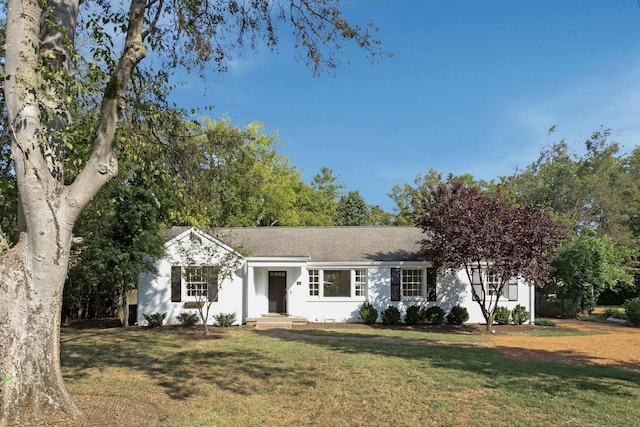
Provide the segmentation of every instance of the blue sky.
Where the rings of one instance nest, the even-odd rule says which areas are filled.
[[[635,0],[469,0],[465,1],[445,0],[346,0],[344,4],[347,17],[363,24],[372,19],[377,23],[384,48],[394,56],[373,65],[358,49],[345,49],[345,64],[333,75],[314,77],[302,62],[296,62],[285,37],[277,56],[264,48],[235,57],[226,74],[211,75],[205,82],[193,77],[175,93],[176,103],[185,108],[213,105],[212,118],[227,117],[241,127],[254,120],[264,123],[267,132],[277,131],[283,144],[279,149],[309,180],[324,166],[331,168],[348,190],[358,190],[369,204],[380,205],[391,212],[393,204],[388,194],[395,184],[413,183],[415,176],[432,168],[444,174],[471,174],[477,179],[493,180],[533,163],[542,148],[563,138],[579,149],[594,130],[604,126],[613,130],[613,138],[628,152],[640,142],[640,8]],[[555,123],[557,131],[549,136],[548,130]]]

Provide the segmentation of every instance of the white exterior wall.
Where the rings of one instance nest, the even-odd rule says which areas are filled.
[[[439,277],[437,291],[438,304],[447,312],[454,306],[458,304],[467,308],[469,315],[469,319],[468,323],[477,323],[486,324],[486,323],[479,304],[473,300],[471,288],[468,278],[464,270],[459,270],[455,276],[447,276],[443,278]],[[512,311],[518,305],[524,306],[530,314],[530,318],[529,323],[533,323],[535,318],[534,305],[534,289],[518,278],[518,299],[514,301],[510,301],[506,298],[501,296],[498,302],[498,307],[505,307]],[[460,301],[457,303],[451,303],[456,300]]]
[[[471,287],[463,270],[452,276],[438,277],[436,288],[436,301],[427,301],[427,297],[402,297],[400,301],[391,301],[390,294],[390,286],[391,266],[374,266],[368,268],[368,291],[366,297],[337,298],[333,297],[323,298],[309,295],[308,269],[303,269],[300,278],[300,285],[291,284],[288,293],[288,314],[307,318],[311,322],[325,323],[338,322],[360,322],[359,310],[364,302],[369,302],[375,307],[379,314],[390,305],[397,307],[403,316],[410,305],[417,305],[427,308],[433,306],[439,306],[448,313],[453,306],[460,305],[467,308],[469,315],[469,323],[485,323],[480,307],[472,298]],[[519,280],[518,285],[518,301],[509,301],[505,298],[501,298],[498,305],[506,307],[511,310],[518,304],[525,306],[530,313],[531,319],[534,320],[533,303],[533,288]],[[327,266],[326,269],[345,268],[357,269],[362,267],[345,267]],[[427,268],[423,266],[410,266],[406,268]],[[309,269],[324,269],[319,266],[314,266]]]
[[[138,290],[138,300],[137,319],[138,325],[146,325],[145,314],[159,313],[167,313],[164,324],[181,324],[176,318],[183,312],[193,312],[199,315],[197,308],[185,308],[186,303],[197,301],[195,297],[187,297],[184,285],[182,287],[182,296],[180,302],[171,302],[171,265],[185,265],[203,266],[213,265],[214,261],[211,256],[204,255],[207,251],[201,249],[207,247],[219,252],[221,248],[208,238],[203,238],[204,235],[197,235],[201,240],[201,244],[186,241],[190,236],[186,234],[176,240],[172,240],[166,249],[166,257],[155,264],[157,274],[148,273],[139,275]],[[243,302],[243,283],[242,270],[239,270],[231,279],[219,284],[218,301],[211,302],[207,324],[215,324],[214,316],[221,313],[236,313],[236,326],[244,321]],[[188,259],[184,259],[184,250],[189,244],[193,250],[189,251]],[[184,246],[178,246],[177,242],[182,242]]]
[[[479,305],[472,300],[471,287],[464,271],[460,270],[455,275],[438,276],[436,290],[437,301],[427,301],[427,297],[402,297],[400,301],[391,301],[391,268],[424,268],[423,280],[426,280],[427,263],[419,262],[355,264],[355,263],[328,264],[314,263],[304,256],[278,259],[246,258],[244,265],[231,279],[220,284],[217,302],[212,302],[208,323],[215,324],[213,316],[220,313],[237,313],[237,324],[244,323],[247,318],[257,318],[269,312],[268,291],[269,271],[286,271],[286,314],[306,318],[311,322],[359,322],[359,309],[366,300],[377,309],[379,314],[390,305],[397,307],[403,316],[410,305],[419,305],[424,307],[439,306],[448,313],[454,305],[464,306],[469,311],[469,323],[485,323]],[[185,308],[185,302],[196,302],[195,297],[187,297],[183,284],[181,302],[171,302],[171,265],[213,265],[212,251],[231,250],[204,233],[191,229],[167,243],[166,257],[156,263],[157,274],[142,274],[139,279],[138,298],[138,325],[146,325],[144,315],[158,312],[167,313],[166,324],[178,324],[176,317],[184,311],[197,312],[197,308]],[[309,269],[325,270],[336,269],[367,269],[367,295],[355,297],[321,297],[309,295]],[[498,305],[512,309],[519,304],[526,307],[534,321],[534,288],[518,281],[518,301],[510,301],[502,297]],[[189,249],[188,259],[184,259],[184,247]]]

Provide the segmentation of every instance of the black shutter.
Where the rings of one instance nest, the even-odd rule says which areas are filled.
[[[391,301],[401,301],[401,272],[400,268],[391,268],[391,284],[390,288],[391,294]]]
[[[171,266],[171,302],[181,302],[182,278],[182,268],[179,266]]]
[[[427,301],[436,301],[437,299],[436,287],[437,279],[437,270],[434,268],[427,268]]]
[[[517,278],[511,278],[507,286],[507,296],[510,301],[517,301],[518,299],[518,285]]]
[[[207,268],[207,294],[209,302],[218,302],[218,279],[217,274],[213,268]]]

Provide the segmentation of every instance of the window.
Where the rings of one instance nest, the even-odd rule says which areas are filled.
[[[488,290],[489,296],[494,296],[497,294],[497,290],[501,284],[501,280],[497,273],[493,270],[489,270],[486,274],[485,284]],[[503,287],[503,295],[505,291]]]
[[[422,296],[422,269],[402,269],[402,279],[401,284],[402,292],[402,296],[407,296],[411,297],[418,296]]]
[[[325,297],[351,297],[351,270],[324,270],[324,277],[323,288]]]
[[[479,298],[482,298],[482,288],[483,282],[487,293],[487,297],[491,298],[497,296],[497,290],[502,284],[502,278],[494,271],[486,268],[481,270],[474,269],[473,274],[472,284]],[[518,298],[518,293],[517,278],[511,278],[508,282],[503,284],[503,288],[499,297],[504,297],[511,301],[516,301]]]
[[[309,295],[312,296],[319,296],[319,295],[320,285],[319,287],[320,281],[319,270],[309,270]]]
[[[355,297],[366,297],[367,293],[367,279],[368,273],[367,269],[358,269],[354,270],[348,269],[327,269],[323,270],[317,269],[308,269],[309,279],[309,296],[326,298],[337,297],[344,297],[348,298]]]
[[[207,297],[208,285],[207,276],[205,268],[201,267],[184,267],[184,273],[185,283],[188,297]]]
[[[171,266],[171,302],[180,302],[185,297],[190,300],[206,299],[209,301],[214,302],[218,300],[218,285],[217,276],[214,268],[207,266]]]
[[[366,296],[367,288],[367,270],[362,269],[358,270],[355,270],[355,296]]]

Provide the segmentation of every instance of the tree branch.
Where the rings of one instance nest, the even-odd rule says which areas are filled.
[[[112,149],[113,142],[120,114],[124,107],[124,96],[134,68],[146,55],[146,48],[143,43],[142,32],[147,4],[145,0],[132,0],[129,12],[129,23],[123,52],[104,92],[99,121],[95,134],[92,151],[89,160],[72,185],[67,188],[67,207],[76,211],[76,217],[82,209],[107,182],[117,175],[118,167],[116,156]]]

